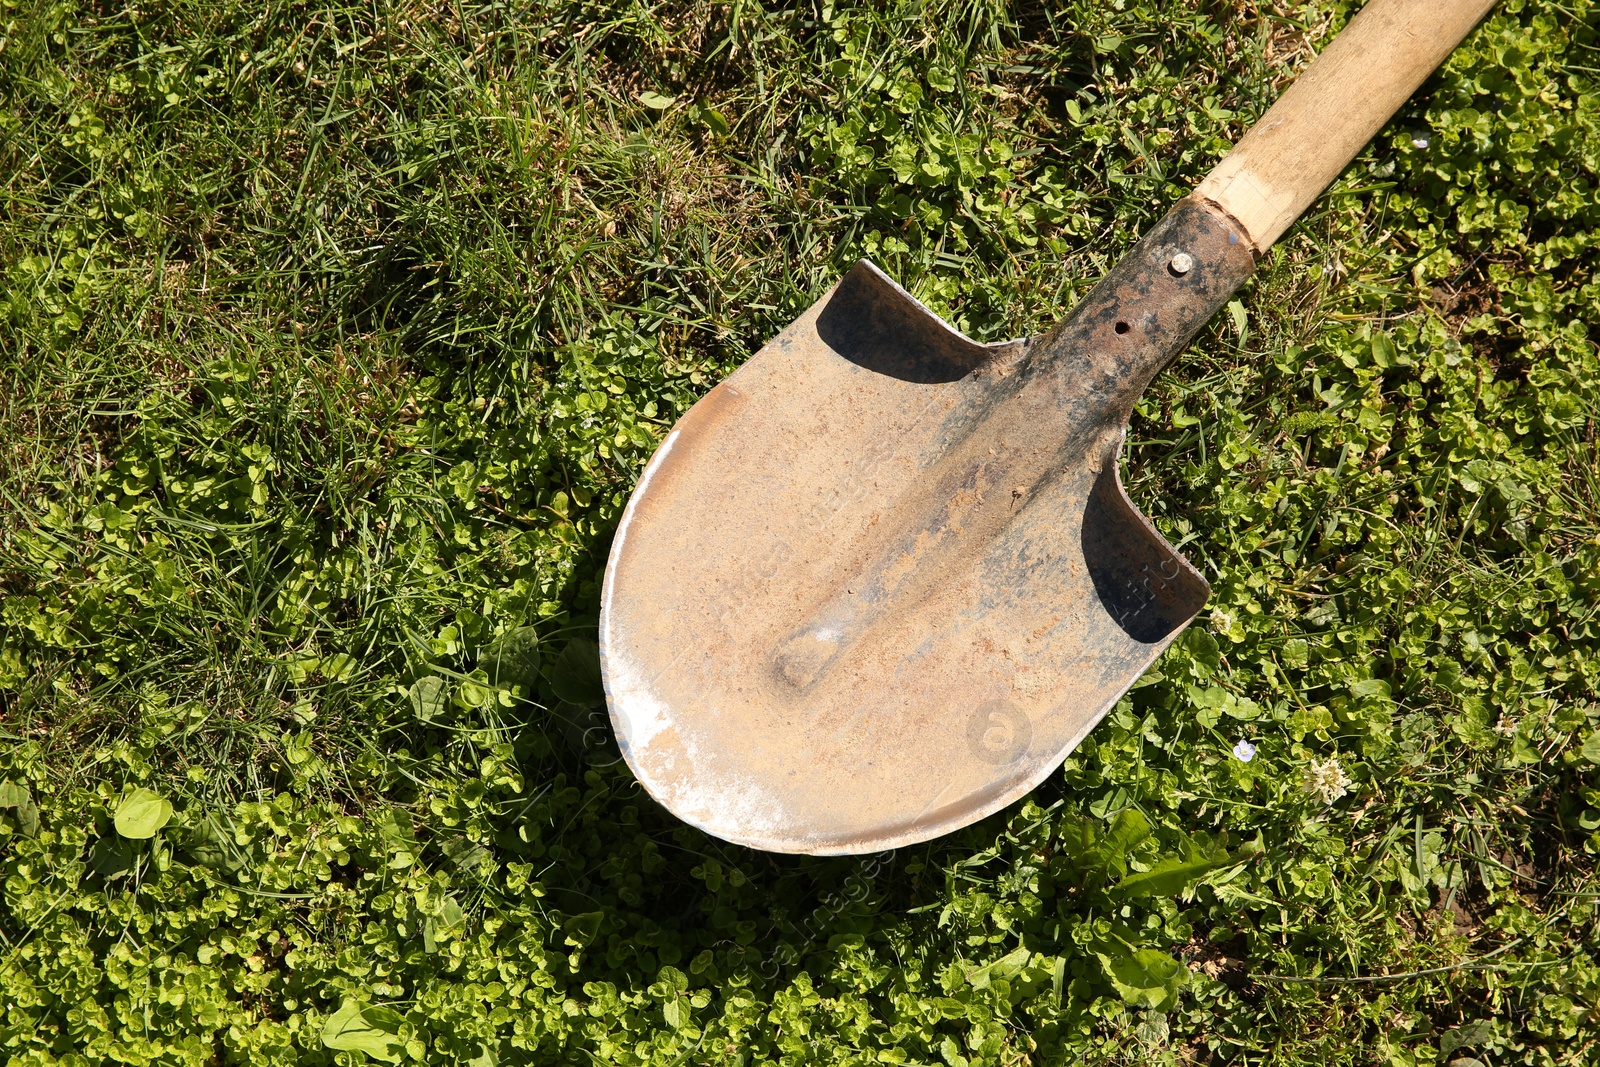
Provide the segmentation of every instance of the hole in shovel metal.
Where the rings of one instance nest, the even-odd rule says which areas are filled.
[[[1106,613],[1130,638],[1142,643],[1156,644],[1187,622],[1203,606],[1209,590],[1202,579],[1165,546],[1129,502],[1117,482],[1113,462],[1108,462],[1092,486],[1083,521],[1081,546],[1093,586]]]

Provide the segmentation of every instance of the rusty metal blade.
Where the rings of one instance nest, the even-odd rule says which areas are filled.
[[[1134,508],[1118,481],[1117,458],[1134,398],[1249,273],[1254,263],[1228,220],[1190,200],[1172,212],[1060,327],[1040,339],[983,345],[964,338],[866,261],[681,419],[645,470],[613,541],[601,617],[602,670],[613,721],[626,760],[649,793],[681,818],[724,839],[772,851],[838,855],[881,850],[931,838],[987,815],[1023,795],[1051,772],[1201,608],[1209,587]]]

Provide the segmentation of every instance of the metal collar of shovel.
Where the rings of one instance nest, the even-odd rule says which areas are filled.
[[[1055,330],[1030,340],[981,345],[957,333],[866,261],[678,421],[644,472],[617,531],[606,575],[600,631],[603,675],[614,727],[628,764],[651,795],[684,820],[730,841],[779,852],[854,855],[934,838],[1004,807],[1047,776],[1201,609],[1210,589],[1131,504],[1117,477],[1118,456],[1135,399],[1250,274],[1256,260],[1490,7],[1486,0],[1373,0],[1202,185],[1158,223]],[[1331,93],[1349,94],[1353,71],[1374,68],[1361,95],[1330,112]]]

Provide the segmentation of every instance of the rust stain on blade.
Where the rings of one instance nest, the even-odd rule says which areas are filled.
[[[833,854],[881,850],[933,837],[1004,807],[1047,776],[1201,607],[1207,586],[1131,505],[1117,478],[1117,454],[1137,393],[1251,271],[1252,259],[1227,221],[1188,201],[1166,218],[1060,328],[1033,340],[983,346],[957,333],[866,262],[681,419],[646,469],[621,521],[606,574],[601,623],[602,661],[612,718],[626,758],[646,790],[681,818],[725,839],[775,851]],[[1193,260],[1180,276],[1166,267],[1178,250]]]

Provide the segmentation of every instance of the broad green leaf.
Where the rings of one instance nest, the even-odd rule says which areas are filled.
[[[1600,764],[1600,731],[1596,731],[1589,736],[1580,749],[1582,757],[1592,764]]]
[[[236,871],[244,864],[244,860],[228,840],[213,815],[207,814],[194,821],[185,834],[180,846],[182,850],[193,862],[212,869],[223,871]]]
[[[650,986],[648,990],[653,996],[667,998],[687,990],[689,985],[687,975],[676,967],[664,966],[659,970],[657,981]]]
[[[346,653],[338,653],[323,659],[320,665],[320,671],[327,680],[343,682],[348,680],[355,674],[358,664],[354,657]]]
[[[1152,896],[1175,896],[1204,874],[1230,864],[1233,860],[1225,851],[1210,855],[1170,856],[1162,858],[1149,871],[1130,874],[1114,887],[1115,891],[1125,897]]]
[[[1391,694],[1391,688],[1388,682],[1380,679],[1363,679],[1352,684],[1350,688],[1351,694],[1358,698],[1371,698],[1386,702],[1390,700]]]
[[[1439,661],[1439,665],[1433,676],[1433,683],[1442,689],[1454,692],[1459,691],[1462,683],[1463,675],[1460,665],[1455,660],[1446,658]]]
[[[687,1002],[680,996],[674,996],[663,1005],[663,1016],[668,1026],[674,1029],[682,1029],[689,1023],[691,1016]]]
[[[294,656],[284,662],[285,672],[290,681],[297,684],[307,681],[309,677],[320,669],[321,663],[321,658],[313,655]]]
[[[1187,980],[1188,972],[1181,962],[1160,951],[1144,948],[1125,955],[1097,954],[1113,986],[1126,1003],[1159,1011],[1168,1011],[1176,1002],[1179,992]]]
[[[1375,332],[1372,337],[1371,344],[1371,350],[1374,363],[1380,368],[1386,370],[1394,368],[1399,362],[1397,351],[1393,341],[1385,332]]]
[[[407,870],[415,863],[420,847],[416,840],[410,817],[400,809],[390,808],[377,817],[377,826],[388,847],[389,854],[388,867],[395,870]]]
[[[1064,818],[1058,833],[1059,847],[1064,854],[1080,861],[1086,861],[1099,840],[1099,825],[1097,821],[1090,818],[1068,814]]]
[[[598,643],[585,638],[574,638],[568,642],[549,671],[548,680],[557,697],[568,703],[583,707],[597,706],[604,701],[604,692],[601,680]]]
[[[1461,698],[1461,709],[1458,713],[1447,716],[1452,731],[1466,744],[1475,748],[1485,748],[1494,744],[1497,738],[1491,731],[1491,711],[1482,696],[1476,693],[1470,693]]]
[[[326,1020],[321,1036],[322,1045],[340,1051],[357,1051],[386,1062],[399,1063],[405,1053],[405,1042],[398,1036],[404,1018],[392,1009],[355,1000],[346,1000],[336,1012]]]
[[[676,98],[651,91],[645,91],[638,94],[639,101],[649,108],[656,110],[664,110],[674,103]]]
[[[143,840],[151,838],[172,818],[173,810],[169,801],[146,788],[138,787],[123,799],[114,816],[114,825],[117,833],[122,837],[134,840]]]
[[[1025,947],[1020,947],[1003,957],[970,972],[967,977],[969,982],[976,988],[986,988],[992,980],[1008,978],[1018,973],[1026,966],[1032,953]]]
[[[1126,857],[1135,846],[1150,836],[1151,828],[1145,816],[1135,808],[1128,808],[1119,813],[1103,839],[1092,849],[1087,859],[1091,866],[1105,872],[1121,876],[1126,870]]]
[[[1240,300],[1230,300],[1226,306],[1237,336],[1242,340],[1245,337],[1248,323],[1246,310]]]
[[[447,896],[439,907],[437,914],[427,916],[424,922],[424,950],[430,953],[437,951],[438,939],[454,932],[464,924],[465,918],[463,911],[454,896]]]
[[[716,135],[723,136],[729,132],[730,127],[724,115],[713,107],[703,106],[699,108],[699,120]]]
[[[992,977],[999,978],[1008,978],[1020,973],[1027,964],[1032,955],[1030,951],[1024,947],[1019,947],[997,961],[989,965]]]
[[[8,780],[0,782],[0,808],[12,808],[19,829],[26,837],[36,837],[39,831],[39,813],[30,789],[26,785]]]
[[[480,663],[490,684],[499,687],[520,686],[524,694],[531,694],[539,677],[540,659],[540,635],[535,627],[525,626],[515,628],[497,637],[489,646]]]
[[[414,828],[410,817],[403,809],[392,807],[385,809],[375,820],[380,833],[386,842],[395,848],[402,848],[415,853],[417,844]]]
[[[567,944],[577,947],[581,947],[590,943],[595,937],[604,918],[604,911],[595,911],[571,916],[564,922],[562,927]]]
[[[141,848],[131,840],[116,836],[99,838],[91,848],[87,858],[90,868],[106,879],[122,877],[132,873],[137,863]]]
[[[1128,808],[1118,814],[1104,841],[1106,848],[1115,850],[1118,855],[1124,856],[1135,846],[1150,836],[1151,828],[1145,816],[1138,809]]]
[[[1195,677],[1209,680],[1220,668],[1220,651],[1216,640],[1202,628],[1192,627],[1185,632],[1181,642],[1191,655],[1190,670]]]
[[[469,873],[478,872],[484,860],[492,854],[484,847],[463,837],[445,838],[441,846],[442,851],[462,870]]]
[[[409,695],[414,709],[419,719],[425,722],[431,722],[441,716],[447,704],[448,688],[444,679],[433,674],[418,679],[410,686]]]
[[[1226,714],[1235,719],[1243,721],[1253,721],[1259,718],[1262,712],[1261,706],[1249,698],[1233,697],[1222,707]]]
[[[469,678],[461,681],[455,688],[453,700],[463,710],[471,711],[489,706],[494,698],[495,690],[487,684],[486,672],[480,669],[473,672]]]
[[[1461,1048],[1480,1047],[1494,1037],[1494,1025],[1488,1020],[1476,1020],[1464,1024],[1441,1035],[1439,1042],[1440,1056],[1447,1056]]]

